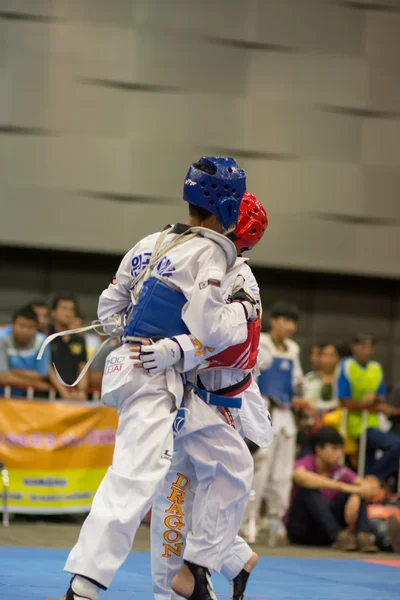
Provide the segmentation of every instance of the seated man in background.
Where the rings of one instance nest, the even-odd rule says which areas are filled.
[[[51,359],[64,382],[68,384],[75,381],[87,362],[87,353],[85,340],[81,335],[69,334],[64,336],[56,338],[51,345]],[[72,295],[61,295],[54,299],[52,307],[52,326],[49,333],[61,332],[70,329],[78,311],[77,301]],[[87,373],[75,388],[64,386],[58,379],[52,365],[50,368],[50,380],[57,392],[58,396],[65,400],[87,400],[88,388],[88,375]]]
[[[42,333],[47,336],[49,332],[50,322],[50,310],[48,305],[44,301],[40,300],[37,300],[30,303],[30,306],[36,314],[38,319],[38,331]]]
[[[88,386],[91,392],[96,392],[99,394],[101,390],[103,377],[105,369],[107,357],[115,348],[119,346],[120,342],[118,338],[110,338],[103,348],[96,354],[88,372]],[[88,360],[93,356],[104,339],[103,337],[94,332],[90,332],[81,334],[85,341],[87,356]],[[70,325],[71,329],[77,329],[85,326],[85,322],[81,313],[77,312]],[[95,395],[91,397],[95,400]]]
[[[352,345],[352,357],[346,358],[341,361],[337,382],[338,397],[343,407],[348,410],[347,421],[347,435],[354,440],[358,440],[362,432],[362,412],[365,411],[369,413],[366,420],[367,438],[366,472],[375,475],[383,481],[393,473],[397,471],[400,457],[400,436],[394,433],[381,431],[379,421],[379,411],[388,416],[392,415],[393,409],[386,401],[386,391],[382,366],[376,361],[372,360],[374,352],[374,341],[371,335],[360,334],[354,337]],[[380,459],[375,459],[375,454],[378,449],[384,452]]]
[[[0,331],[0,383],[1,389],[5,386],[16,387],[31,387],[41,392],[47,392],[50,388],[47,378],[49,373],[50,359],[47,349],[40,361],[36,360],[40,348],[45,338],[43,334],[37,331],[38,321],[36,314],[29,305],[20,309],[12,316],[12,325]],[[25,397],[27,391],[23,389],[12,389],[12,396]]]
[[[371,533],[370,524],[367,517],[367,506],[365,499],[375,494],[379,489],[379,482],[375,477],[359,478],[357,474],[343,465],[343,438],[336,429],[329,427],[322,427],[314,434],[312,442],[313,453],[296,461],[293,473],[293,487],[290,507],[286,517],[288,534],[290,541],[297,544],[320,545],[331,545],[341,551],[357,550],[364,552],[376,552],[375,538]]]
[[[90,359],[100,345],[103,340],[103,338],[94,332],[84,332],[86,333],[79,334],[84,338],[86,347],[87,354],[87,358]],[[81,312],[76,312],[76,314],[72,321],[70,325],[71,329],[77,329],[83,327],[86,325],[84,317]]]

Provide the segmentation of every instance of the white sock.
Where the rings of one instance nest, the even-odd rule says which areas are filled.
[[[79,575],[75,575],[72,582],[71,586],[74,593],[80,598],[84,600],[98,600],[99,589],[96,585],[87,579]]]

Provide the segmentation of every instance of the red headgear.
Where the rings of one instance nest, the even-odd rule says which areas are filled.
[[[255,196],[246,191],[243,196],[240,206],[237,226],[231,235],[231,239],[238,250],[252,249],[261,239],[268,225],[268,218],[264,208]]]

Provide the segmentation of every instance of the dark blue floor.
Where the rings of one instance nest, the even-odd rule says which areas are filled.
[[[400,568],[368,563],[356,560],[304,559],[299,558],[274,558],[262,557],[249,581],[247,600],[262,598],[284,600],[400,600]],[[62,570],[67,554],[66,550],[0,547],[0,600],[46,600],[50,598],[58,599],[66,592],[70,576]],[[152,600],[149,555],[145,553],[131,553],[107,592],[99,596],[105,600]],[[221,576],[213,576],[215,590],[218,596],[227,596],[229,592],[228,582]]]

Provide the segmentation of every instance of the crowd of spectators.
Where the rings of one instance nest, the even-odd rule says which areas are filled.
[[[268,532],[267,543],[274,545],[288,540],[297,543],[331,545],[342,550],[379,551],[373,531],[373,520],[368,517],[369,506],[374,502],[392,504],[398,519],[391,516],[392,548],[400,548],[399,500],[396,486],[400,463],[400,383],[394,386],[390,395],[386,389],[383,368],[374,358],[375,342],[370,334],[356,334],[349,345],[339,347],[330,342],[313,345],[310,356],[312,370],[304,376],[301,368],[299,347],[291,338],[296,332],[299,316],[297,307],[283,303],[272,306],[269,332],[261,341],[260,357],[265,349],[273,357],[261,364],[259,386],[271,413],[276,438],[270,448],[260,449],[249,443],[254,459],[255,473],[253,485],[255,496],[249,504],[242,526],[242,535],[249,536],[252,510],[257,537],[264,531]],[[361,437],[365,446],[363,464],[357,473]]]
[[[281,397],[275,377],[276,365],[270,364],[260,373],[259,384],[271,412],[275,433],[275,440],[270,448],[262,449],[249,445],[255,460],[256,524],[258,534],[267,527],[270,545],[286,538],[295,543],[330,544],[342,550],[377,551],[375,536],[371,535],[373,521],[368,519],[368,502],[391,491],[393,495],[400,459],[400,382],[387,394],[382,366],[374,359],[375,340],[370,335],[356,334],[350,345],[340,347],[330,342],[315,344],[310,353],[311,371],[304,376],[301,368],[299,347],[292,339],[297,329],[299,314],[297,307],[280,302],[272,308],[268,343],[273,345],[281,368],[288,369],[287,362],[293,360],[293,389]],[[116,346],[118,340],[110,340],[96,355],[90,369],[75,387],[69,387],[78,377],[88,360],[97,350],[103,338],[95,334],[69,334],[58,337],[46,349],[41,360],[36,360],[39,350],[47,335],[85,326],[84,320],[75,297],[67,294],[56,297],[50,306],[41,301],[35,301],[17,310],[9,324],[0,328],[0,395],[8,397],[48,397],[54,399],[85,401],[98,398],[107,356]],[[365,477],[356,475],[360,437],[366,430]],[[400,523],[392,519],[391,530],[395,532],[395,545],[400,548]],[[244,520],[242,533],[246,535],[250,519],[250,510]],[[268,519],[262,519],[262,500],[266,500]],[[263,342],[259,354],[263,358]],[[56,370],[65,384],[60,382]]]
[[[76,386],[69,387],[78,377],[90,356],[95,352],[101,342],[101,338],[96,334],[70,334],[58,337],[46,348],[41,359],[36,360],[41,346],[48,335],[85,326],[84,320],[79,310],[77,299],[69,294],[55,297],[50,307],[42,301],[35,301],[17,310],[13,316],[10,325],[3,326],[0,330],[0,394],[15,397],[39,396],[57,399],[83,401],[98,397],[106,358],[115,345],[113,340],[95,357],[90,369]],[[56,374],[56,370],[61,378],[67,385],[62,384]]]

